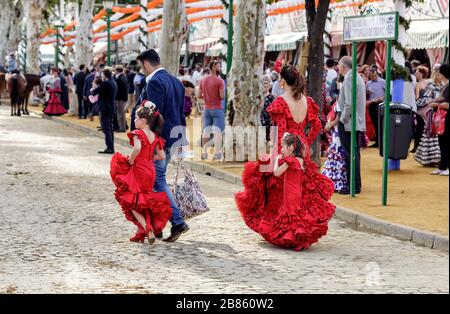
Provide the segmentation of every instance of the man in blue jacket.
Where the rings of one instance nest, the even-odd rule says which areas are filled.
[[[86,78],[85,66],[83,63],[79,68],[79,72],[75,74],[74,79],[73,81],[76,87],[76,92],[78,103],[78,118],[81,119],[86,119],[88,115],[88,106],[86,101],[84,101],[83,95],[84,91],[84,87]]]
[[[115,99],[117,91],[117,83],[113,80],[111,71],[106,68],[103,72],[102,77],[103,81],[101,85],[92,91],[92,95],[99,95],[98,99],[98,103],[100,114],[100,120],[102,129],[105,135],[105,140],[107,148],[103,151],[99,151],[100,154],[114,154],[114,140],[113,119],[115,111]]]
[[[164,241],[171,242],[175,242],[181,235],[190,229],[181,216],[179,209],[168,185],[166,179],[167,166],[171,159],[171,152],[176,153],[182,146],[187,145],[185,134],[186,121],[183,108],[184,102],[185,89],[181,81],[167,72],[161,65],[159,54],[155,50],[150,49],[139,55],[137,59],[141,64],[147,77],[145,90],[142,92],[140,101],[145,100],[153,102],[163,117],[165,121],[162,134],[162,138],[166,141],[165,151],[167,156],[166,160],[154,162],[156,173],[156,179],[154,189],[157,192],[165,192],[170,200],[172,209],[171,227],[171,235]]]

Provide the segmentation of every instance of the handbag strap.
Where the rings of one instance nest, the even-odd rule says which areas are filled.
[[[175,178],[175,182],[178,182],[178,180],[180,169],[181,167],[181,169],[185,174],[186,172],[186,170],[183,160],[180,159],[177,164],[177,166]]]

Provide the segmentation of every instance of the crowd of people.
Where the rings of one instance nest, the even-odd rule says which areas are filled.
[[[145,69],[135,62],[123,66],[119,64],[111,68],[102,64],[89,67],[83,64],[75,71],[71,68],[62,70],[55,68],[49,69],[48,73],[41,73],[41,86],[45,93],[45,101],[44,112],[49,115],[59,115],[67,113],[71,115],[78,115],[78,119],[89,119],[93,121],[95,116],[99,116],[100,124],[98,129],[103,131],[107,140],[107,148],[100,153],[114,153],[114,132],[121,133],[135,129],[134,118],[137,105],[146,84]],[[214,145],[208,143],[212,138],[216,141],[221,139],[225,126],[225,82],[221,76],[221,63],[213,60],[209,66],[203,68],[199,63],[192,69],[180,67],[178,79],[183,84],[185,92],[183,106],[183,114],[188,118],[202,115],[204,132],[202,138],[203,151],[202,158],[208,159],[207,148]],[[216,151],[212,160],[222,160],[223,154],[221,146],[215,145]],[[99,88],[104,81],[109,81],[107,90],[102,90],[106,87]],[[111,121],[101,117],[111,117]]]
[[[405,88],[404,103],[410,106],[413,113],[413,123],[414,145],[411,151],[416,161],[425,166],[439,167],[430,173],[436,175],[448,176],[449,172],[448,167],[448,137],[449,127],[444,127],[440,135],[435,129],[435,123],[432,116],[439,109],[445,114],[448,110],[448,64],[436,64],[431,72],[426,66],[415,60],[411,62],[406,62],[406,66],[410,74],[410,79],[405,82]],[[322,172],[334,181],[336,191],[344,194],[348,194],[349,176],[349,138],[345,131],[339,128],[344,113],[342,105],[349,106],[349,100],[351,96],[351,74],[346,75],[348,66],[351,70],[351,60],[345,57],[340,60],[338,69],[335,68],[336,61],[329,59],[324,67],[327,74],[327,102],[333,104],[331,111],[328,115],[325,130],[332,133],[332,141],[326,155],[327,158]],[[373,142],[370,147],[379,148],[379,112],[380,104],[385,102],[386,83],[376,65],[358,65],[357,132],[364,138]],[[360,155],[359,150],[367,141],[358,141],[356,160],[356,193],[360,192],[361,183],[360,178]],[[444,125],[448,124],[449,117],[445,117]]]

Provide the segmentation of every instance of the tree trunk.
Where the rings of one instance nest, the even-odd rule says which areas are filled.
[[[324,101],[322,88],[323,86],[324,62],[324,41],[323,37],[326,23],[330,0],[321,0],[318,5],[317,10],[316,9],[314,0],[305,0],[307,20],[308,34],[308,40],[310,44],[309,56],[309,60],[307,69],[308,73],[307,84],[308,96],[314,99],[314,100],[320,108],[321,113]],[[312,158],[318,165],[320,162],[320,152],[321,148],[320,143],[320,136],[314,142],[311,147],[313,151]]]
[[[75,68],[78,69],[81,64],[90,65],[93,59],[92,28],[92,20],[95,2],[91,0],[83,0],[79,16],[80,16],[80,20],[77,28],[77,32],[75,40]]]
[[[167,71],[174,75],[177,75],[179,66],[181,46],[185,42],[185,38],[188,28],[187,17],[185,13],[185,4],[184,0],[164,0],[162,33],[163,35],[161,43],[161,49],[160,53],[162,65]]]
[[[39,74],[40,70],[39,63],[39,54],[40,42],[41,24],[44,18],[42,12],[43,14],[43,9],[47,7],[47,0],[29,0],[24,2],[26,10],[27,26],[27,58],[29,65],[27,68],[28,72],[32,74]]]
[[[0,22],[1,20],[0,27],[0,65],[4,65],[6,61],[6,55],[8,51],[8,47],[7,43],[8,33],[11,26],[11,19],[13,8],[10,4],[10,0],[0,0],[0,5],[2,9],[0,13]]]
[[[234,115],[232,123],[232,127],[241,126],[243,127],[260,125],[260,112],[263,106],[264,100],[262,86],[263,67],[264,57],[264,39],[266,20],[266,0],[249,0],[247,1],[240,1],[237,6],[237,12],[235,16],[234,26],[233,55],[231,70],[228,80],[229,100],[232,104],[232,108]]]
[[[21,40],[20,36],[21,28],[21,22],[23,18],[23,7],[21,1],[18,1],[14,7],[12,7],[11,15],[9,32],[8,37],[8,49],[11,51],[17,51]],[[17,58],[18,63],[20,62],[18,55]]]

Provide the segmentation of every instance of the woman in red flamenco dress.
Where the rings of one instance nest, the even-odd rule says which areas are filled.
[[[58,71],[59,70],[54,68],[52,71],[53,79],[50,84],[47,90],[50,94],[49,100],[43,112],[47,115],[52,116],[59,116],[67,113],[67,110],[64,108],[60,99],[60,95],[62,92]]]
[[[129,241],[138,242],[144,242],[146,237],[151,246],[155,243],[157,235],[161,234],[172,214],[169,200],[164,192],[157,193],[153,192],[153,188],[155,180],[155,172],[153,161],[165,159],[164,147],[165,143],[159,136],[164,122],[162,117],[153,103],[148,102],[144,102],[138,110],[136,115],[135,124],[138,130],[133,131],[128,134],[133,150],[128,158],[117,152],[112,158],[110,174],[113,182],[116,187],[115,197],[121,207],[126,219],[130,221],[136,225],[138,229],[135,235]]]
[[[304,164],[300,167],[295,156],[279,156],[277,166],[285,164],[290,169],[278,177],[274,174],[273,166],[269,165],[270,160],[246,163],[242,178],[245,191],[235,194],[236,203],[247,226],[264,237],[266,241],[278,246],[299,251],[308,248],[328,232],[328,223],[335,211],[335,206],[329,202],[334,192],[334,185],[331,180],[319,173],[317,165],[310,159],[310,146],[322,128],[318,115],[319,108],[312,99],[304,95],[304,78],[294,66],[284,66],[281,72],[281,85],[285,91],[284,95],[277,98],[267,109],[277,130],[276,138],[277,146],[276,156],[282,153],[283,135],[288,133],[300,142],[302,149],[301,159]],[[310,126],[309,134],[305,135],[305,127]],[[295,148],[287,142],[288,147]]]

